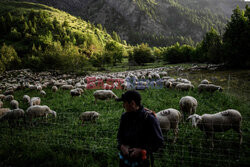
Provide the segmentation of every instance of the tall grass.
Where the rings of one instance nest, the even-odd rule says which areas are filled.
[[[109,101],[98,101],[96,105],[94,103],[93,90],[86,90],[81,97],[71,97],[69,91],[63,90],[54,93],[49,89],[44,89],[47,93],[46,97],[41,97],[42,104],[48,106],[57,112],[57,119],[50,118],[46,121],[38,119],[34,119],[34,126],[28,126],[21,122],[21,126],[10,128],[7,122],[0,122],[0,166],[66,166],[117,167],[119,162],[116,138],[120,117],[124,110],[121,103],[118,103],[113,100]],[[167,108],[175,108],[179,110],[179,101],[182,96],[189,95],[195,97],[199,103],[197,110],[198,114],[219,112],[231,108],[235,109],[240,111],[243,117],[242,129],[243,133],[243,143],[239,149],[238,143],[238,135],[231,130],[224,133],[216,133],[215,146],[214,150],[209,149],[209,142],[205,141],[204,133],[198,129],[191,128],[191,123],[181,123],[179,129],[179,135],[176,143],[172,145],[173,133],[171,130],[168,134],[164,134],[165,140],[165,146],[155,154],[155,165],[160,167],[171,166],[246,166],[249,162],[249,156],[250,124],[249,120],[250,116],[249,110],[250,104],[243,103],[238,99],[219,92],[212,93],[204,93],[200,94],[195,90],[187,92],[180,92],[175,90],[165,89],[150,89],[145,91],[141,91],[143,105],[157,112]],[[87,123],[82,127],[78,118],[81,112],[94,110],[101,114],[99,119],[94,123]],[[20,102],[20,108],[27,109],[28,106],[22,102],[22,97],[25,93],[31,96],[40,96],[38,91],[23,90],[18,91],[14,94],[15,98]],[[113,90],[120,97],[123,90]],[[9,104],[5,103],[3,107],[9,107]]]

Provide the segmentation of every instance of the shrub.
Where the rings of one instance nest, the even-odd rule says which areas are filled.
[[[134,48],[133,53],[134,54],[130,55],[130,60],[135,62],[140,65],[144,65],[145,63],[154,62],[155,60],[155,58],[150,47],[146,44],[142,43],[142,44]]]

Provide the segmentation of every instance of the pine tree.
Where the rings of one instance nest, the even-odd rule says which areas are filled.
[[[230,22],[227,24],[225,32],[223,36],[224,50],[224,60],[229,66],[234,67],[250,67],[249,52],[250,54],[250,46],[249,19],[249,8],[250,7],[246,6],[246,12],[242,11],[238,6],[233,12]]]

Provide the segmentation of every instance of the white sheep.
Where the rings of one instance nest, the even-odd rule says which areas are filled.
[[[192,126],[194,127],[198,126],[198,128],[206,133],[207,137],[211,137],[212,141],[211,139],[212,149],[214,146],[213,140],[214,136],[214,132],[223,132],[228,130],[231,129],[235,130],[239,135],[239,144],[242,144],[242,136],[241,125],[242,117],[239,111],[233,109],[229,109],[218,113],[212,114],[204,114],[201,116],[200,116],[196,114],[190,115],[187,120],[191,119],[192,121]]]
[[[198,91],[199,93],[203,91],[213,92],[217,91],[217,90],[221,92],[223,90],[221,86],[219,86],[212,84],[199,84],[198,87]]]
[[[13,95],[14,94],[14,90],[13,89],[9,89],[5,91],[4,94],[5,95]]]
[[[190,115],[194,114],[196,111],[196,110],[198,103],[196,99],[194,97],[190,96],[184,96],[186,97],[182,97],[179,102],[180,108],[181,112],[182,110],[183,118],[183,122],[185,118],[185,117],[187,114]]]
[[[171,88],[172,86],[172,82],[171,82],[167,80],[166,82],[165,80],[163,84],[165,88]]]
[[[40,105],[41,104],[41,100],[40,97],[32,97],[30,101],[30,106],[36,105]]]
[[[35,106],[31,106],[26,110],[26,114],[25,114],[31,125],[32,123],[32,118],[42,117],[43,118],[45,117],[47,121],[48,114],[52,114],[54,117],[55,118],[56,116],[56,112],[50,109],[48,106],[44,105],[33,105]]]
[[[72,97],[77,96],[81,96],[82,92],[83,94],[83,89],[81,88],[78,88],[70,90],[70,93]]]
[[[42,96],[46,96],[46,92],[43,90],[41,90],[40,93]]]
[[[15,121],[16,123],[18,122],[19,124],[19,121],[21,118],[24,119],[25,113],[23,109],[17,108],[18,109],[11,110],[7,109],[9,110],[6,110],[6,112],[0,116],[0,121],[2,121],[7,120],[9,124],[10,125],[14,125]]]
[[[0,94],[0,100],[4,100],[5,95],[4,94]]]
[[[19,107],[19,102],[16,100],[12,100],[10,103],[11,108],[16,109],[20,108]]]
[[[64,90],[70,90],[74,88],[72,85],[62,85],[60,88]]]
[[[52,89],[53,92],[56,92],[58,90],[57,86],[53,86]]]
[[[4,97],[4,101],[9,101],[14,100],[14,96],[12,95],[7,95]]]
[[[26,95],[25,96],[24,94],[23,99],[24,102],[29,104],[30,102],[30,96]]]
[[[37,90],[42,91],[42,87],[43,86],[39,85],[37,86]]]
[[[161,112],[156,113],[156,118],[159,120],[160,126],[163,132],[167,132],[171,129],[173,129],[175,136],[173,141],[175,144],[178,134],[178,125],[181,119],[181,114],[178,110],[171,108],[160,111]]]
[[[95,98],[95,105],[97,101],[97,99],[104,100],[105,100],[113,98],[117,99],[118,97],[112,92],[114,91],[108,90],[96,90],[93,94]]]
[[[181,83],[177,84],[175,88],[178,90],[185,91],[187,91],[191,89],[191,90],[195,88],[194,87],[192,84],[184,83]]]
[[[206,79],[205,79],[201,81],[201,84],[209,84],[210,82]]]
[[[101,115],[97,112],[95,111],[88,111],[81,113],[79,117],[79,118],[82,122],[82,127],[84,125],[84,121],[94,121]]]
[[[6,113],[10,111],[10,108],[0,108],[0,117],[1,117],[6,114]]]
[[[35,85],[28,85],[28,88],[31,90],[36,90],[37,88],[37,86]]]

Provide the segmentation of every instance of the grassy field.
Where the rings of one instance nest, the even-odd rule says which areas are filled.
[[[41,97],[43,105],[47,105],[57,112],[57,119],[49,118],[47,122],[38,119],[34,120],[34,126],[28,126],[21,123],[20,127],[10,128],[7,122],[0,122],[0,166],[74,166],[109,167],[117,167],[119,162],[116,138],[120,117],[123,111],[122,104],[114,101],[98,101],[96,105],[94,103],[93,90],[86,90],[81,97],[71,97],[69,91],[63,90],[54,93],[49,89],[44,89],[47,93],[46,97]],[[179,102],[180,98],[186,95],[190,95],[196,98],[199,104],[197,110],[198,114],[219,112],[231,108],[239,110],[243,117],[242,129],[243,133],[243,143],[239,149],[238,144],[238,135],[231,130],[224,133],[216,133],[215,146],[214,150],[209,149],[209,144],[204,137],[204,133],[197,129],[193,129],[190,123],[181,123],[177,143],[172,144],[173,136],[173,132],[168,133],[167,138],[165,133],[165,146],[155,154],[155,167],[176,166],[247,166],[250,160],[249,157],[250,153],[249,148],[250,135],[249,132],[250,128],[249,113],[250,104],[216,91],[214,94],[206,93],[199,94],[196,89],[188,92],[180,92],[170,89],[150,89],[145,91],[141,91],[143,101],[143,105],[157,112],[167,108],[175,108],[179,110]],[[96,123],[88,123],[84,126],[81,126],[78,117],[82,111],[98,111],[101,115]],[[21,101],[24,94],[31,96],[39,96],[39,92],[28,90],[16,91],[14,96],[20,103],[20,107],[26,110],[28,106]],[[119,96],[122,94],[123,90],[113,90]],[[6,102],[4,107],[9,107]]]

